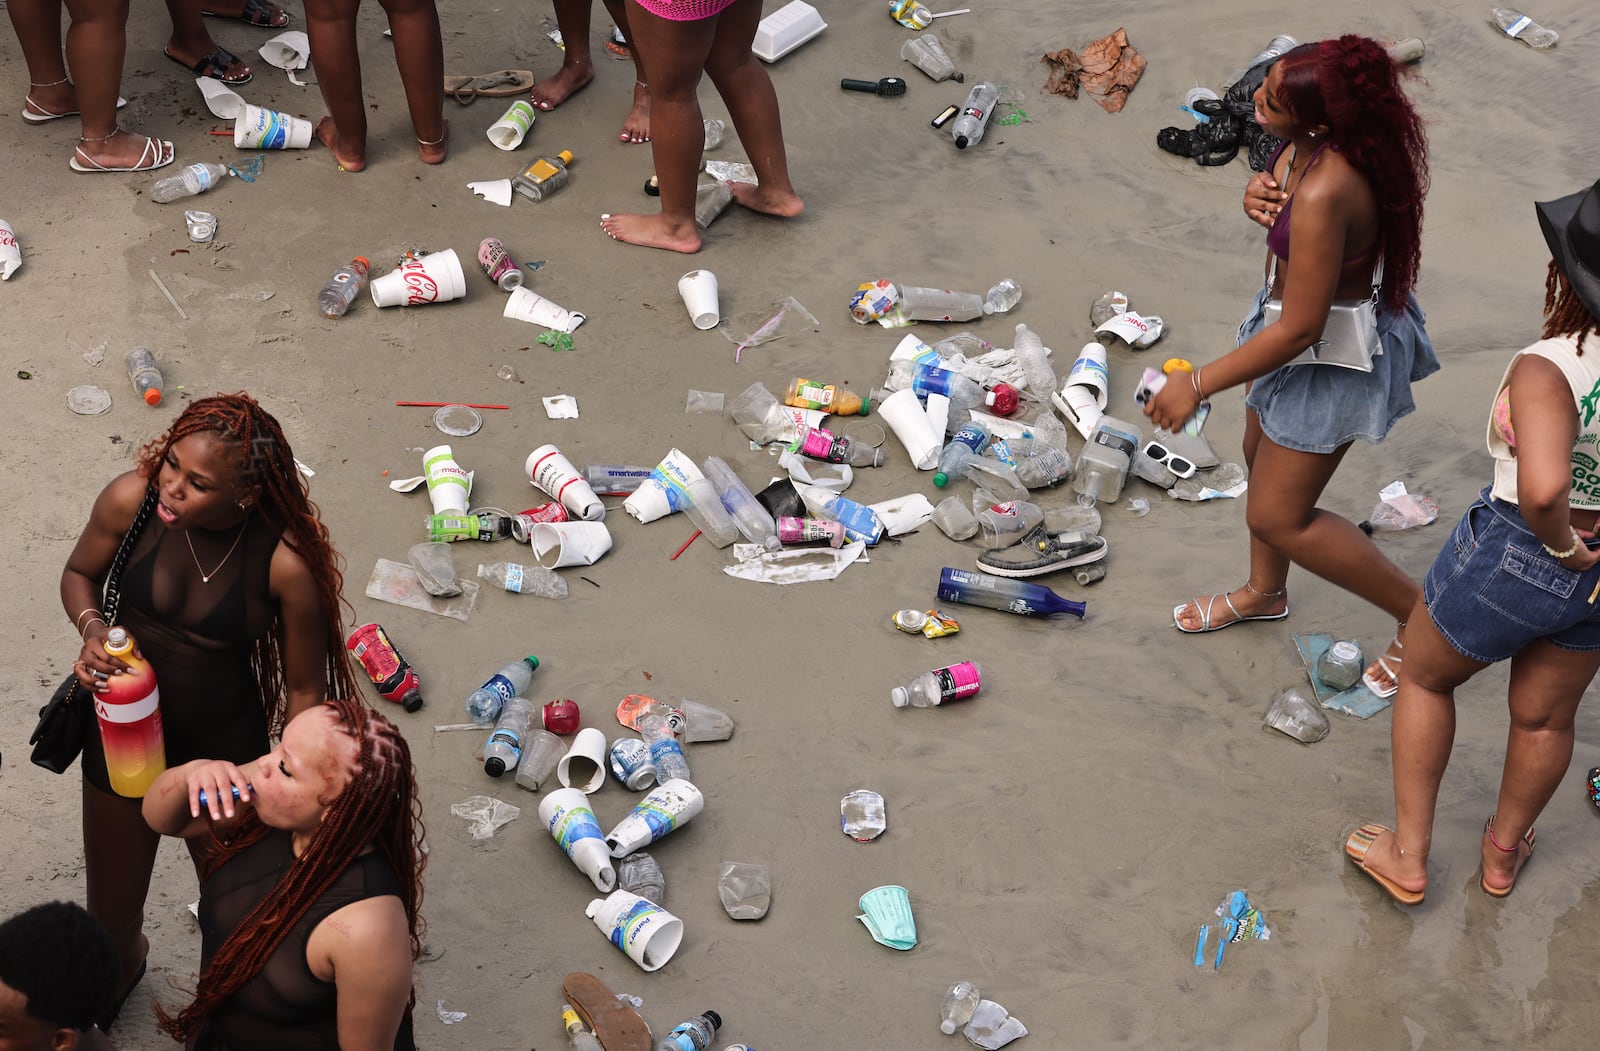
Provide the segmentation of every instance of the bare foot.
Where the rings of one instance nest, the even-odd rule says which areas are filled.
[[[537,109],[548,111],[559,105],[571,95],[588,84],[594,77],[592,65],[587,59],[565,61],[555,74],[535,84],[530,93],[530,100]]]
[[[428,142],[418,139],[420,159],[426,164],[435,165],[442,163],[447,158],[449,147],[449,128],[448,121],[444,121],[443,132],[437,140]]]
[[[685,227],[674,224],[661,215],[624,214],[614,215],[608,213],[601,216],[601,227],[613,239],[633,244],[690,254],[697,252],[703,243],[692,219]]]
[[[792,217],[800,215],[804,208],[803,200],[791,190],[779,191],[751,183],[729,182],[729,188],[734,202],[756,211],[780,217]]]
[[[344,171],[353,173],[362,171],[365,167],[364,156],[359,158],[351,158],[341,150],[336,127],[331,116],[324,116],[316,123],[315,132],[318,139],[333,155],[339,168]]]
[[[632,107],[625,120],[618,139],[625,143],[636,144],[650,141],[650,99],[647,87],[635,82]]]

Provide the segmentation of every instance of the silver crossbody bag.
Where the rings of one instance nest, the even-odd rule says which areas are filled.
[[[1381,256],[1373,271],[1371,297],[1365,300],[1335,300],[1332,304],[1320,339],[1286,365],[1331,365],[1369,373],[1373,370],[1373,359],[1384,353],[1378,333],[1376,316],[1383,273]],[[1265,324],[1272,324],[1281,320],[1282,300],[1268,299],[1264,314]],[[1277,255],[1269,252],[1270,262],[1268,287],[1276,283]]]

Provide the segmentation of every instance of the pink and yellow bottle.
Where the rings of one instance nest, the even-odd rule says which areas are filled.
[[[164,739],[156,678],[150,663],[134,654],[134,641],[124,628],[114,627],[109,632],[103,647],[108,655],[119,657],[130,669],[109,679],[107,689],[94,697],[110,786],[118,795],[131,798],[143,798],[154,779],[165,770]]]

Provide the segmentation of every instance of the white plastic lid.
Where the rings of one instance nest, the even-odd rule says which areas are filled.
[[[904,687],[894,687],[891,692],[891,699],[894,706],[901,708],[908,706],[910,699],[908,690]]]

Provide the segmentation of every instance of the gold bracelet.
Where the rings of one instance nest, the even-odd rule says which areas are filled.
[[[1572,545],[1566,551],[1557,551],[1547,544],[1542,544],[1544,552],[1559,560],[1567,558],[1575,554],[1583,544],[1582,540],[1577,530],[1569,525],[1569,529],[1572,541]]]
[[[104,616],[99,608],[91,606],[83,610],[74,618],[75,626],[82,632],[82,627],[80,623],[85,614],[92,613],[102,616]]]

